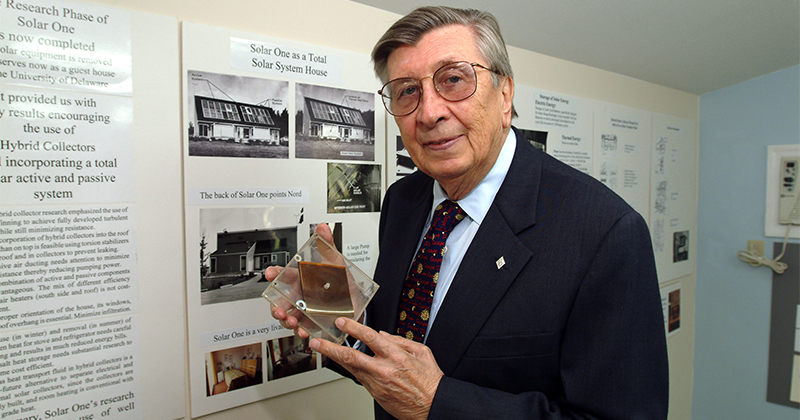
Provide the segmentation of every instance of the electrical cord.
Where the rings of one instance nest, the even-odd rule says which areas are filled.
[[[781,274],[788,268],[787,264],[779,261],[785,253],[791,226],[792,225],[788,225],[784,240],[782,252],[774,260],[766,258],[767,257],[757,255],[751,250],[739,250],[738,255],[739,259],[754,267],[758,267],[764,265],[770,267],[776,274]]]

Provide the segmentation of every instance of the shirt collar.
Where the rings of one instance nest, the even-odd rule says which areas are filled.
[[[512,128],[506,138],[496,161],[491,170],[469,194],[460,200],[458,200],[458,204],[471,219],[477,223],[481,224],[489,209],[498,191],[504,180],[512,162],[516,147],[516,137]],[[448,198],[440,184],[436,180],[433,187],[433,202],[430,214],[432,214],[436,206]]]

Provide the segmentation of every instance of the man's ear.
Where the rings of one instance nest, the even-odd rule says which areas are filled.
[[[501,88],[501,92],[503,104],[502,105],[503,127],[508,129],[511,125],[513,110],[514,86],[514,82],[512,77],[506,76]]]

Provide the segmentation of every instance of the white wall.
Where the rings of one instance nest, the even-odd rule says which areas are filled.
[[[206,24],[367,54],[383,31],[400,16],[345,0],[304,0],[286,1],[264,0],[214,1],[202,0],[92,0],[98,3],[173,17],[179,20]],[[517,83],[579,97],[598,100],[698,121],[698,96],[512,47],[510,53]],[[372,401],[364,390],[346,380],[339,381],[210,415],[208,420],[221,420],[245,418],[272,419],[372,419]],[[690,419],[693,355],[695,275],[682,278],[682,297],[681,332],[669,339],[671,385],[670,419]],[[163,141],[181,143],[181,132],[163,133]],[[163,99],[178,104],[185,102],[176,97]]]

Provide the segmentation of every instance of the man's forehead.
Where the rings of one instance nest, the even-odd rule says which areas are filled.
[[[410,76],[425,76],[430,74],[417,75],[410,73],[423,72],[432,72],[447,64],[459,61],[467,61],[472,62],[479,59],[480,55],[473,37],[466,34],[472,32],[469,27],[461,25],[451,25],[434,29],[423,35],[415,45],[403,45],[395,49],[388,57],[387,66],[391,78]]]

